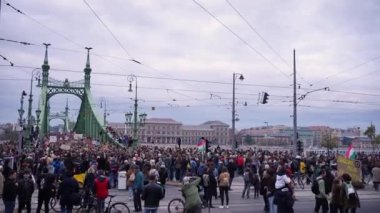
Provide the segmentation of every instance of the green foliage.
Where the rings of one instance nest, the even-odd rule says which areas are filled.
[[[363,134],[370,138],[373,150],[374,151],[376,146],[378,145],[378,144],[376,140],[376,131],[375,124],[374,126],[371,122],[371,124],[366,130]]]
[[[4,128],[3,129],[4,133],[0,135],[0,140],[15,141],[19,140],[18,139],[18,132],[14,130],[13,131],[12,125],[8,125]]]
[[[244,141],[245,144],[248,145],[253,145],[254,143],[253,139],[250,135],[246,135]]]
[[[366,130],[364,133],[364,135],[365,135],[371,139],[372,141],[375,137],[376,132],[376,128],[375,127],[372,123]]]
[[[338,140],[339,140],[336,136],[332,136],[332,134],[331,133],[327,133],[322,136],[321,146],[327,148],[329,150],[331,150],[338,147]]]

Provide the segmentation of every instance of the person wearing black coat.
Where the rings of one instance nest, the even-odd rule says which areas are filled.
[[[57,198],[60,198],[61,213],[71,213],[73,208],[74,202],[76,202],[72,199],[76,199],[79,198],[75,195],[78,195],[79,189],[79,185],[77,181],[73,178],[73,173],[69,172],[67,172],[64,178],[64,179],[59,186],[58,192],[57,194]]]
[[[207,193],[208,205],[210,208],[214,208],[212,204],[212,196],[217,196],[217,180],[214,174],[214,167],[213,163],[211,163],[209,169],[207,173],[208,173],[209,177],[209,184],[207,188]]]
[[[54,184],[55,178],[54,174],[48,173],[48,168],[43,168],[43,173],[37,181],[37,185],[39,190],[38,193],[38,203],[36,213],[39,213],[41,210],[42,204],[44,204],[44,209],[45,213],[49,213],[49,203],[50,199],[54,196],[55,188]]]
[[[5,181],[4,184],[3,192],[3,196],[2,198],[4,203],[5,209],[4,213],[13,213],[13,211],[15,207],[16,200],[18,189],[17,177],[17,173],[14,171],[9,171],[8,176]]]
[[[231,187],[234,176],[237,169],[237,167],[233,159],[230,159],[228,163],[227,167],[230,177],[229,190],[231,190]]]
[[[165,197],[165,191],[166,193],[165,187],[166,181],[168,177],[168,174],[164,164],[162,165],[161,166],[161,167],[159,171],[159,181],[162,187],[163,191],[163,197]]]
[[[26,208],[28,213],[32,212],[31,211],[31,205],[32,195],[34,191],[34,183],[32,179],[31,174],[29,171],[25,171],[21,177],[18,182],[18,201],[19,205],[18,212],[21,213],[25,206]]]

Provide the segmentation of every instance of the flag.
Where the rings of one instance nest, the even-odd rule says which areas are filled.
[[[349,159],[353,159],[352,160],[356,158],[356,153],[354,149],[353,148],[352,143],[351,143],[348,148],[346,152],[345,157]]]
[[[204,152],[206,147],[206,141],[204,139],[200,139],[197,144],[198,150],[200,152]]]

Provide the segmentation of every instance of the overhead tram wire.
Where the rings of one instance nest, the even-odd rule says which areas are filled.
[[[36,19],[32,17],[13,6],[9,3],[7,1],[3,1],[7,3],[5,4],[17,12],[23,15],[32,20],[36,23],[42,26],[47,29],[51,32],[61,37],[67,41],[70,41],[68,42],[72,43],[81,48],[83,48],[83,46],[64,35],[46,25],[45,25]]]
[[[126,54],[129,57],[133,60],[134,60],[130,53],[127,50],[120,41],[110,29],[105,23],[98,15],[95,11],[89,4],[86,0],[83,0],[83,1],[87,7],[88,7],[98,20],[103,26],[111,35],[113,38],[123,50]]]
[[[249,27],[266,45],[275,55],[281,59],[281,61],[289,67],[291,67],[291,65],[276,51],[262,35],[251,25],[248,21],[240,12],[236,7],[232,5],[232,4],[229,0],[225,0],[227,3],[238,15]]]
[[[107,25],[105,23],[98,15],[96,12],[90,5],[86,0],[82,0],[95,16],[101,23],[111,35],[113,38],[124,51],[131,59],[130,59],[131,61],[158,72],[163,75],[166,76],[172,77],[172,76],[161,71],[147,64],[146,64],[134,59],[131,55],[126,49],[120,41]],[[188,84],[192,87],[195,85]]]
[[[364,77],[368,76],[368,75],[373,73],[380,72],[380,70],[377,70],[373,71],[366,73],[362,75],[356,76],[358,77],[350,78],[350,79],[339,82],[333,83],[328,86],[330,87],[334,85],[341,85],[341,84],[356,80],[357,80]]]
[[[212,13],[208,10],[201,4],[195,0],[191,0],[205,12],[213,18],[231,33],[242,42],[267,62],[279,72],[285,76],[285,77],[290,78],[290,74],[287,74],[283,71],[267,58],[260,52],[256,49],[240,36],[229,27],[225,24]]]
[[[184,82],[206,83],[214,84],[229,85],[233,84],[229,82],[214,81],[200,80],[190,79],[178,78],[160,77],[148,76],[140,75],[136,75],[136,77],[141,78],[151,79],[162,80],[168,80]],[[243,86],[258,87],[276,88],[283,89],[287,89],[291,87],[287,86],[280,86],[272,85],[256,84],[240,83],[239,85]],[[127,76],[127,74],[114,73],[106,72],[92,72],[91,74],[101,75],[110,76]],[[60,72],[69,72],[78,73],[82,73],[84,72],[80,70],[62,69],[54,68],[50,68],[50,70],[52,70]],[[20,68],[24,68],[31,69],[36,68],[38,67],[28,66],[24,66],[16,65],[13,67]],[[5,66],[9,67],[9,65],[0,65],[1,66]]]
[[[343,73],[353,70],[354,70],[363,66],[370,63],[370,62],[375,61],[380,59],[380,56],[375,56],[377,57],[374,57],[368,60],[358,64],[351,67],[335,73],[330,75],[312,83],[314,85],[319,83],[330,78],[331,77],[342,74]]]

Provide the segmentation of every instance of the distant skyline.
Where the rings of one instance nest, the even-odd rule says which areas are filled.
[[[92,87],[93,104],[97,106],[99,117],[104,115],[99,102],[103,97],[107,100],[108,120],[112,122],[124,122],[124,113],[132,110],[134,93],[129,93],[127,75],[136,74],[138,83],[139,112],[146,112],[149,117],[171,118],[189,125],[197,125],[209,120],[219,120],[231,126],[232,78],[234,72],[243,74],[245,79],[236,81],[237,114],[240,120],[236,125],[237,129],[276,124],[292,126],[292,95],[293,49],[296,49],[297,85],[298,96],[307,95],[298,105],[298,126],[327,126],[339,128],[359,127],[364,131],[372,122],[380,132],[380,69],[380,26],[379,19],[380,3],[376,0],[361,1],[349,0],[313,0],[309,1],[295,0],[286,1],[188,0],[184,1],[166,0],[113,1],[89,0],[83,1],[1,0],[0,19],[0,123],[17,122],[20,95],[23,90],[29,93],[31,70],[42,66],[44,54],[44,43],[50,43],[49,53],[50,77],[61,80],[67,78],[71,81],[83,79],[86,56],[84,47],[91,47]],[[79,99],[73,96],[59,95],[51,98],[51,112],[63,111],[68,98],[71,119],[76,117],[80,106]],[[270,94],[268,104],[257,104],[261,91]],[[38,104],[39,88],[33,87],[33,112]],[[307,92],[329,87],[330,91]],[[26,96],[24,102],[24,111],[29,103]],[[63,122],[52,120],[53,125]]]

